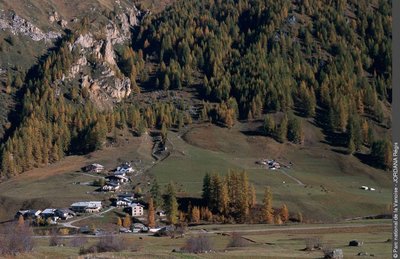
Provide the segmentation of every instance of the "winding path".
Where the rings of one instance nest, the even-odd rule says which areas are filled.
[[[299,185],[304,186],[305,184],[298,179],[288,173],[283,169],[278,170],[280,171],[285,175],[293,180],[299,184]]]
[[[115,209],[115,207],[111,207],[101,212],[94,214],[92,214],[88,216],[78,218],[74,220],[69,221],[69,222],[60,223],[58,224],[65,227],[78,229],[80,228],[71,224],[73,224],[80,221],[93,217],[99,216]]]

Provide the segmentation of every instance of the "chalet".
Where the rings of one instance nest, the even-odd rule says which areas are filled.
[[[129,178],[121,175],[110,175],[112,176],[107,176],[105,177],[107,181],[111,182],[120,183],[125,183],[129,181]]]
[[[130,201],[120,200],[115,200],[114,199],[113,206],[120,207],[127,207],[131,205],[132,203]]]
[[[88,201],[84,202],[77,202],[72,204],[71,206],[71,210],[75,212],[84,212],[89,213],[98,212],[102,209],[102,205],[101,201]]]
[[[123,164],[119,166],[118,166],[116,171],[119,172],[131,173],[135,171],[134,170],[132,167],[130,163],[127,162]]]
[[[134,204],[135,197],[134,199],[134,194],[130,193],[125,193],[123,194],[117,194],[119,195],[115,198],[111,199],[113,206],[120,207],[125,207],[130,206],[133,202]]]
[[[17,219],[22,215],[25,220],[27,219],[31,219],[40,218],[41,210],[21,210],[16,213],[15,218]]]
[[[106,183],[102,188],[102,191],[110,192],[114,192],[120,189],[120,184],[117,182],[110,182]]]
[[[104,170],[104,166],[100,164],[95,163],[90,165],[89,165],[84,168],[84,171],[87,172],[92,172],[99,173],[103,171]]]
[[[75,216],[75,213],[71,210],[67,208],[64,208],[60,209],[56,209],[54,213],[55,215],[56,216],[63,220],[66,220],[71,218]]]
[[[143,216],[144,212],[144,206],[138,203],[134,203],[132,204],[124,210],[132,216]]]

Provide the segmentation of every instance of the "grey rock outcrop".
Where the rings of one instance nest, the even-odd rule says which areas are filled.
[[[61,37],[61,33],[52,31],[44,32],[40,29],[31,23],[16,14],[12,14],[11,20],[7,15],[0,15],[0,29],[6,31],[4,30],[9,30],[12,34],[17,35],[22,35],[30,37],[33,41],[39,41],[43,40],[49,42],[60,37]]]

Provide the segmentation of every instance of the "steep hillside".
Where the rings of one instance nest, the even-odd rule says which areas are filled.
[[[51,49],[57,47],[57,43],[64,37],[69,30],[74,31],[81,26],[83,19],[87,16],[92,34],[102,33],[105,27],[119,14],[133,8],[137,5],[146,11],[158,12],[173,1],[153,1],[145,0],[137,1],[125,0],[121,1],[107,0],[73,1],[43,0],[27,1],[23,0],[11,1],[0,0],[0,7],[0,120],[0,140],[10,126],[10,122],[15,122],[19,120],[14,114],[13,110],[18,109],[18,105],[21,103],[23,91],[19,92],[22,88],[25,75],[36,64],[41,62]],[[125,23],[117,19],[117,22]]]

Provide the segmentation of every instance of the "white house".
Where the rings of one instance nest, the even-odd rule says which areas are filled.
[[[130,211],[131,216],[143,216],[144,212],[144,206],[138,203],[135,203],[131,204],[129,208],[129,213]]]
[[[114,192],[120,189],[120,185],[118,183],[112,182],[110,182],[108,183],[102,187],[102,189],[103,191]]]

